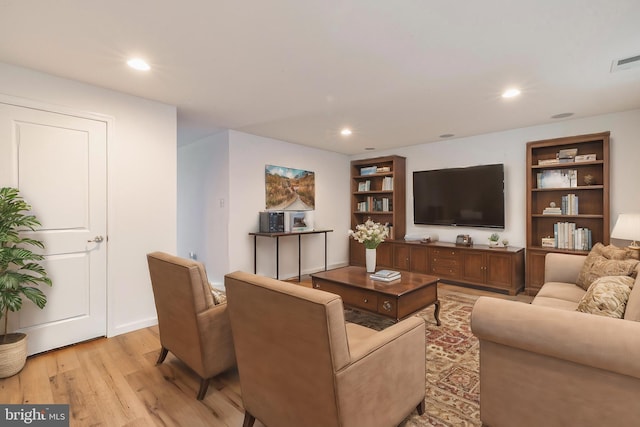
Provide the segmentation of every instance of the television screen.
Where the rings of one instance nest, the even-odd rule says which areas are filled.
[[[500,228],[505,228],[504,183],[504,164],[494,164],[460,168],[454,168],[413,172],[414,224]]]

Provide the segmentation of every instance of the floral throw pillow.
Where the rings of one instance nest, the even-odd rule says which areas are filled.
[[[586,259],[577,280],[577,285],[587,290],[596,279],[607,276],[628,276],[636,278],[636,269],[640,261],[632,258],[633,253],[624,249],[616,247],[612,245],[607,246],[597,243],[592,249]]]
[[[226,293],[225,292],[215,288],[211,285],[211,292],[213,297],[214,303],[214,305],[225,303],[227,299],[226,297]]]
[[[588,290],[579,303],[577,311],[602,316],[616,318],[623,318],[628,299],[635,280],[629,276],[606,276],[597,279],[592,283]]]

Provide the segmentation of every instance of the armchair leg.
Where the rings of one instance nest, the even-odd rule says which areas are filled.
[[[201,379],[200,388],[197,396],[197,400],[201,400],[205,397],[209,384],[210,379]]]
[[[247,411],[245,409],[245,415],[243,423],[243,427],[252,427],[255,421],[256,420],[254,416]]]
[[[162,348],[156,363],[157,365],[162,363],[165,359],[168,353],[168,349],[167,349],[163,347]]]
[[[416,409],[419,415],[423,415],[425,412],[426,407],[424,398],[416,407]]]

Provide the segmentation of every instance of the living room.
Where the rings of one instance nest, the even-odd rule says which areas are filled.
[[[479,103],[499,121],[516,121],[519,125],[486,130],[472,113],[455,117],[456,102],[440,97],[442,110],[450,112],[451,122],[481,130],[442,129],[434,111],[408,114],[414,118],[412,128],[430,130],[412,140],[394,136],[393,131],[401,127],[398,115],[391,114],[393,97],[378,80],[373,82],[370,103],[382,105],[390,120],[377,120],[390,144],[355,120],[353,139],[340,137],[338,128],[313,130],[326,138],[326,144],[308,145],[291,138],[257,135],[279,120],[250,126],[222,126],[191,139],[183,133],[188,124],[195,129],[203,123],[185,121],[191,104],[158,100],[143,91],[149,83],[140,75],[131,75],[112,57],[105,61],[104,45],[90,47],[96,71],[64,71],[55,52],[70,54],[63,44],[37,55],[17,47],[0,49],[0,104],[88,117],[107,123],[106,178],[106,228],[91,235],[109,238],[101,247],[105,254],[104,288],[105,324],[100,335],[116,337],[157,325],[157,318],[145,254],[159,250],[204,262],[211,282],[221,289],[225,274],[238,270],[254,272],[254,239],[248,234],[258,230],[258,212],[265,209],[265,165],[274,165],[313,171],[316,184],[315,227],[333,230],[327,236],[328,268],[341,267],[349,263],[350,193],[349,161],[394,154],[407,158],[407,234],[414,236],[437,236],[441,242],[454,242],[458,234],[470,234],[475,242],[485,243],[493,229],[415,225],[413,220],[411,175],[415,171],[499,163],[505,167],[505,228],[496,231],[514,247],[526,246],[526,145],[528,141],[611,131],[611,157],[610,228],[619,214],[640,212],[633,172],[639,154],[640,108],[637,101],[638,68],[609,73],[611,59],[636,54],[637,30],[626,22],[635,10],[632,2],[621,2],[612,14],[601,18],[611,28],[626,15],[622,40],[612,53],[598,59],[602,74],[618,82],[616,89],[627,86],[633,100],[601,111],[600,104],[612,106],[614,95],[590,98],[579,108],[569,102],[586,85],[595,87],[605,83],[578,81],[566,95],[550,95],[557,107],[537,106],[537,114],[528,116],[520,108],[540,90],[533,64],[522,79],[524,90],[519,99],[503,100],[499,94],[507,82],[495,77],[486,80],[487,69],[477,69],[479,76],[467,75],[465,83],[475,81],[484,91]],[[324,269],[324,238],[319,235],[302,238],[302,274],[309,274]],[[295,238],[280,240],[279,277],[288,278],[298,275],[298,246]],[[276,277],[275,242],[271,239],[258,239],[257,274]],[[209,92],[210,103],[225,112],[246,109],[259,97],[249,84],[232,105]],[[28,7],[23,8],[17,20],[4,28],[6,38],[30,39],[22,33]],[[339,123],[332,109],[340,96],[324,91],[322,114]],[[41,44],[46,34],[58,32],[43,21],[51,14],[43,13],[37,20],[43,31],[31,40],[31,45]],[[7,167],[0,168],[0,186],[16,185],[16,175]],[[116,88],[87,79],[104,75],[116,76],[124,85]],[[298,88],[273,105],[296,101],[307,92]],[[15,158],[16,149],[4,142],[0,144],[0,158]],[[426,99],[443,93],[412,89],[415,98]],[[164,67],[161,80],[166,87],[176,69]],[[394,48],[377,39],[381,49],[395,59]],[[469,27],[463,32],[469,40],[482,32]],[[305,128],[305,110],[292,114]],[[11,128],[3,127],[3,141],[11,141]],[[576,115],[550,119],[552,115],[572,111]],[[576,57],[587,49],[576,41]],[[402,92],[408,90],[398,83],[387,85]],[[334,76],[349,61],[326,73]],[[445,78],[436,82],[446,89],[451,82]],[[553,28],[566,25],[563,20],[553,19]],[[353,49],[367,52],[363,40]],[[438,36],[428,40],[429,47],[437,46]],[[200,87],[189,87],[187,95],[200,91]],[[612,244],[626,245],[628,241],[612,239]],[[556,10],[549,6],[549,16],[557,16]],[[370,111],[366,101],[359,111]],[[580,27],[580,31],[591,34],[593,30]],[[294,127],[285,122],[281,129]],[[286,64],[286,55],[277,58]],[[557,68],[547,63],[542,68]]]

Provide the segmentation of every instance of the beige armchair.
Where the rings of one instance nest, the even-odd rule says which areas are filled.
[[[197,399],[202,400],[205,395],[211,378],[235,366],[235,356],[226,303],[215,304],[204,267],[201,263],[160,252],[154,252],[147,255],[149,269],[158,319],[161,344],[162,348],[156,364],[161,364],[169,351],[200,376],[201,381]]]
[[[369,427],[397,425],[416,408],[420,415],[425,411],[425,325],[422,319],[411,317],[379,332],[362,326],[345,322],[342,300],[338,295],[243,272],[235,272],[225,276],[229,311],[238,365],[242,398],[245,411],[244,426],[251,427],[256,419],[268,426]]]

